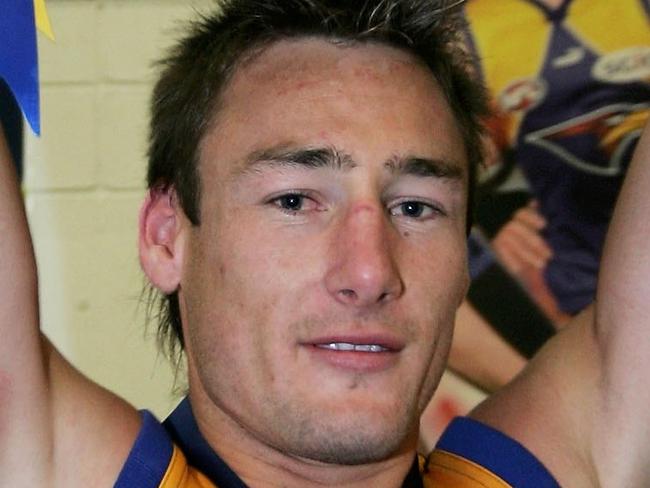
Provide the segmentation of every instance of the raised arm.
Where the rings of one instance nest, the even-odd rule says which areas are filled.
[[[650,450],[650,381],[650,316],[647,307],[650,302],[650,184],[650,132],[646,128],[630,167],[608,234],[602,265],[596,304],[580,315],[544,347],[519,377],[476,409],[472,415],[506,433],[526,446],[550,469],[562,486],[575,487],[599,486],[606,487],[635,487],[650,486],[650,472],[647,460]]]
[[[598,414],[602,421],[594,426],[593,454],[599,470],[599,478],[604,486],[650,486],[650,368],[650,126],[647,126],[639,143],[623,187],[606,240],[595,311],[595,331],[597,344],[604,370],[601,382],[602,395]],[[608,442],[597,442],[598,438]]]
[[[139,423],[138,413],[121,400],[91,382],[70,366],[39,332],[37,273],[32,245],[19,186],[3,132],[0,126],[0,254],[0,392],[0,486],[112,486],[137,431]]]
[[[44,478],[48,473],[47,465],[52,447],[46,412],[49,408],[50,403],[47,393],[47,386],[41,342],[39,335],[36,267],[32,246],[17,178],[3,131],[0,126],[0,237],[0,273],[2,285],[0,289],[0,390],[0,486],[20,486],[22,481],[24,486],[35,486],[44,485]],[[31,469],[25,469],[25,459],[30,459]]]

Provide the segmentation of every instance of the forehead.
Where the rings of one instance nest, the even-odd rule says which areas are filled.
[[[245,85],[263,83],[281,88],[303,91],[317,85],[321,89],[328,85],[334,85],[347,90],[354,89],[350,82],[363,80],[385,87],[391,85],[391,75],[410,78],[412,82],[419,81],[430,87],[433,77],[424,65],[407,52],[383,44],[371,43],[347,42],[314,38],[277,41],[243,62],[230,84],[229,96],[236,96],[240,89],[246,89]]]
[[[461,136],[448,103],[429,69],[407,52],[380,44],[343,44],[317,38],[277,41],[242,63],[236,70],[223,93],[215,122],[205,136],[201,149],[201,173],[216,171],[220,173],[244,163],[247,155],[280,145],[308,147],[332,146],[351,155],[364,164],[376,159],[411,155],[450,159],[466,164]]]

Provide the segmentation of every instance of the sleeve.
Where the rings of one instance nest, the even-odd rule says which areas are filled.
[[[535,456],[523,446],[504,434],[471,418],[459,417],[452,421],[440,439],[429,459],[428,469],[437,483],[431,486],[452,486],[458,488],[483,487],[489,488],[522,487],[534,486],[538,488],[559,488],[559,484]]]

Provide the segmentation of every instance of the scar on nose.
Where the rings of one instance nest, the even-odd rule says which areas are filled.
[[[370,204],[366,203],[360,203],[353,208],[352,211],[353,214],[357,214],[367,212],[374,212],[377,210],[376,207]]]

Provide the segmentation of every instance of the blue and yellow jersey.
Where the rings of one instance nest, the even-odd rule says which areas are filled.
[[[558,488],[558,484],[539,461],[520,444],[488,426],[467,418],[458,418],[452,422],[440,440],[435,450],[428,458],[418,457],[403,484],[403,488],[504,488],[524,486],[533,486],[541,488]],[[219,457],[210,447],[201,435],[191,412],[191,408],[187,399],[180,404],[164,427],[148,412],[142,412],[143,423],[139,434],[115,485],[116,488],[244,488],[245,484]]]
[[[142,424],[135,442],[114,486],[116,488],[215,488],[217,487],[202,474],[188,465],[185,455],[181,451],[172,441],[168,433],[152,414],[147,411],[142,411]]]
[[[524,172],[549,224],[546,237],[555,253],[545,276],[563,311],[576,313],[593,299],[599,259],[606,229],[631,153],[650,114],[650,0],[566,0],[559,9],[549,10],[536,0],[470,0],[464,9],[469,26],[469,43],[478,56],[480,72],[489,90],[494,114],[488,125],[499,147],[511,153]]]

